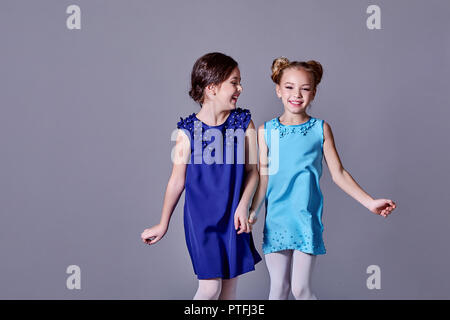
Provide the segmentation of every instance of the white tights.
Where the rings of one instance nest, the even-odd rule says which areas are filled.
[[[316,256],[296,250],[285,250],[264,255],[270,276],[270,287],[269,300],[287,300],[291,289],[296,300],[317,300],[317,298],[311,290],[310,285],[312,273],[316,258]]]
[[[196,300],[236,300],[237,277],[230,279],[225,279],[217,278],[211,279],[199,280],[199,286],[197,291],[193,299]]]

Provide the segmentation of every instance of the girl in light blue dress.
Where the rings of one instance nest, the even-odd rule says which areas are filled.
[[[390,199],[374,199],[362,189],[343,167],[336,150],[330,125],[323,120],[307,115],[306,109],[315,96],[323,71],[321,64],[313,60],[305,62],[292,61],[282,57],[274,60],[272,66],[272,79],[276,85],[276,93],[284,105],[284,114],[266,122],[258,129],[258,140],[260,151],[260,177],[259,184],[250,209],[249,223],[254,225],[261,205],[265,201],[266,212],[263,242],[263,250],[271,281],[269,299],[287,299],[291,290],[296,299],[318,299],[309,287],[316,256],[327,253],[322,236],[323,229],[322,220],[323,199],[319,183],[322,172],[322,161],[324,157],[333,179],[338,186],[373,213],[386,217],[396,208],[396,204]]]

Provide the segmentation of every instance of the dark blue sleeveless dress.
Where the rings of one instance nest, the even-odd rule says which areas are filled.
[[[231,111],[226,121],[218,126],[209,126],[199,121],[194,113],[178,122],[177,127],[185,132],[190,137],[191,151],[190,161],[187,165],[185,184],[184,226],[186,243],[190,255],[194,271],[199,279],[208,279],[215,278],[230,279],[255,269],[255,264],[262,260],[255,247],[251,233],[243,233],[238,235],[234,227],[234,215],[243,191],[245,175],[245,155],[244,142],[245,132],[251,119],[250,110],[238,108]]]

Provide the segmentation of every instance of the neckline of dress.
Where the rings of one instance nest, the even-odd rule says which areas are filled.
[[[213,128],[218,127],[220,127],[227,123],[227,122],[229,119],[229,118],[234,111],[235,110],[231,110],[229,114],[226,118],[224,122],[218,125],[209,125],[204,122],[197,117],[197,114],[194,113],[194,115],[195,119],[201,122],[206,126]]]
[[[308,120],[305,122],[300,124],[292,125],[286,125],[281,123],[279,119],[279,117],[277,117],[275,118],[277,123],[282,126],[287,127],[298,127],[308,124],[313,118],[314,117],[310,116],[309,120]]]

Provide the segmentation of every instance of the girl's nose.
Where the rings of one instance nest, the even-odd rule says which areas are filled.
[[[237,88],[240,93],[244,90],[243,89],[242,85],[238,85]]]

